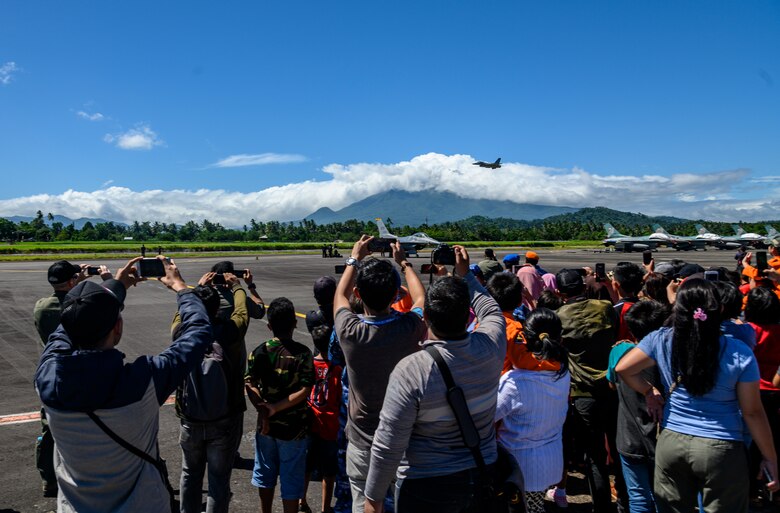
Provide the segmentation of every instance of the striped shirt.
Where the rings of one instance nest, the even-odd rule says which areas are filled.
[[[426,351],[420,351],[402,359],[391,374],[371,452],[371,458],[365,491],[366,498],[382,499],[397,471],[398,479],[412,479],[446,475],[475,467],[475,462],[471,453],[465,446],[452,410],[446,399],[446,388],[438,368],[431,356]],[[456,384],[464,390],[470,411],[482,440],[481,451],[487,464],[494,462],[497,457],[493,419],[495,412],[498,382],[506,350],[505,325],[503,315],[496,303],[469,272],[466,278],[471,296],[472,306],[479,320],[479,329],[462,339],[445,341],[427,340],[423,345],[436,344],[450,369]]]

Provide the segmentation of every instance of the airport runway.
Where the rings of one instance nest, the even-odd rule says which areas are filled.
[[[32,321],[32,310],[36,299],[52,294],[46,279],[46,270],[51,262],[0,262],[0,392],[0,512],[50,511],[57,508],[54,499],[42,499],[40,491],[40,480],[34,465],[34,444],[40,430],[38,422],[2,423],[4,416],[37,412],[40,406],[32,382],[39,355],[38,337]],[[259,292],[267,304],[277,296],[285,296],[292,300],[298,312],[304,313],[315,307],[311,286],[318,276],[334,273],[334,265],[343,263],[343,259],[324,259],[317,255],[290,255],[250,257],[242,254],[233,259],[237,268],[249,268],[254,273]],[[174,294],[158,282],[148,281],[129,291],[123,316],[125,321],[123,338],[118,348],[131,360],[140,355],[161,352],[170,342],[169,326],[175,311]],[[609,271],[617,262],[626,260],[641,263],[641,253],[604,253],[591,250],[542,250],[536,250],[540,257],[540,264],[551,273],[565,267],[573,267],[605,262]],[[161,409],[160,441],[162,454],[168,461],[174,487],[178,488],[180,457],[178,442],[178,422],[170,405]],[[231,511],[257,511],[259,503],[256,491],[249,483],[251,461],[244,459],[242,468],[233,473],[234,498]],[[733,251],[679,252],[664,249],[655,253],[656,262],[677,258],[703,265],[734,267]],[[193,285],[219,258],[178,259],[177,264],[188,283]],[[252,321],[246,338],[249,351],[272,335],[263,321]],[[254,417],[248,414],[245,420],[245,434],[240,454],[245,458],[253,456],[252,435]],[[310,504],[315,511],[320,501],[318,487],[311,486]],[[311,346],[310,339],[301,318],[298,340]],[[412,259],[416,268],[429,261],[427,253]],[[482,259],[482,250],[471,249],[472,263]],[[101,261],[114,270],[125,262],[121,261]],[[503,249],[496,252],[500,260],[505,254],[518,251]]]

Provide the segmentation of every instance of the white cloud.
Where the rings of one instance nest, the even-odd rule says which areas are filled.
[[[106,118],[102,113],[96,112],[91,114],[87,112],[83,111],[79,111],[76,113],[78,117],[91,121],[101,121]]]
[[[147,124],[139,124],[134,128],[119,134],[106,134],[103,139],[110,144],[114,143],[119,148],[127,150],[149,150],[156,146],[165,144],[152,129]]]
[[[273,164],[281,164],[305,162],[307,159],[304,155],[290,154],[264,153],[260,154],[242,154],[229,156],[213,164],[212,167],[227,168],[233,167],[254,166]]]
[[[20,70],[14,61],[10,61],[0,65],[0,84],[7,85],[11,82],[13,78],[13,74]]]
[[[474,159],[468,155],[445,155],[430,153],[402,162],[389,164],[359,163],[348,165],[331,164],[323,168],[325,180],[311,180],[244,193],[221,190],[132,190],[121,187],[110,187],[91,192],[70,190],[58,195],[39,195],[0,201],[0,215],[33,215],[39,209],[73,217],[99,217],[125,222],[140,220],[181,223],[205,218],[229,226],[241,226],[253,218],[259,220],[298,220],[324,206],[337,210],[369,196],[389,190],[450,192],[465,197],[573,207],[605,206],[626,211],[725,221],[772,219],[780,209],[780,201],[774,191],[763,191],[764,199],[734,199],[734,191],[741,186],[750,186],[748,170],[742,169],[696,174],[685,173],[668,176],[598,175],[579,168],[559,169],[507,162],[498,171],[473,166]],[[392,211],[375,214],[392,216]]]

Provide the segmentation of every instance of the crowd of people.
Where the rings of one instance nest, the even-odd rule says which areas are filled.
[[[312,284],[317,309],[305,315],[311,340],[301,340],[294,303],[282,296],[265,305],[249,269],[238,270],[228,261],[217,263],[193,286],[186,285],[173,261],[159,255],[164,274],[159,280],[177,294],[169,347],[162,353],[128,362],[116,348],[123,334],[122,312],[128,289],[142,280],[134,258],[114,274],[101,265],[98,280],[89,280],[88,268],[61,261],[49,267],[48,280],[55,292],[35,305],[34,317],[43,350],[34,383],[42,404],[42,434],[35,454],[45,496],[57,496],[58,511],[201,511],[204,476],[208,475],[207,512],[229,510],[231,472],[243,434],[247,398],[255,421],[252,485],[258,488],[260,511],[271,513],[277,484],[284,513],[313,511],[305,496],[312,480],[322,487],[322,503],[315,508],[323,512],[422,512],[545,511],[546,502],[565,509],[569,470],[585,473],[595,512],[747,512],[752,501],[771,501],[779,486],[776,449],[780,430],[780,240],[772,241],[767,269],[754,267],[751,253],[741,255],[736,270],[700,266],[675,260],[641,265],[621,261],[612,270],[571,267],[552,274],[541,267],[536,252],[506,255],[500,262],[491,249],[475,264],[464,247],[454,245],[455,265],[433,266],[431,283],[426,287],[399,244],[393,244],[392,259],[374,258],[368,249],[371,237],[363,236],[354,246],[339,280],[325,275]],[[178,500],[158,448],[159,407],[175,392],[182,458]],[[246,338],[250,320],[264,318],[274,337],[256,346]]]

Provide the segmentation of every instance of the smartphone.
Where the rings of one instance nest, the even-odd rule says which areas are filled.
[[[342,265],[335,265],[335,267],[334,272],[337,274],[343,274],[346,268],[346,265],[344,264],[340,264]]]
[[[441,244],[436,247],[432,253],[431,257],[434,264],[445,265],[455,265],[456,261],[454,248],[451,247],[447,244]]]
[[[607,277],[606,272],[605,263],[596,263],[595,266],[595,273],[598,278],[604,281]]]
[[[768,267],[767,260],[767,251],[760,251],[756,253],[756,267],[759,272],[765,271]]]
[[[423,264],[420,269],[421,274],[432,274],[436,270],[433,264]]]
[[[136,263],[136,268],[140,277],[157,277],[157,278],[165,276],[165,269],[162,260],[155,258],[144,258]]]
[[[373,253],[378,252],[392,252],[391,244],[397,241],[396,239],[390,238],[372,238],[368,243],[368,247],[369,251]]]
[[[99,266],[88,266],[87,269],[87,275],[92,276],[96,276],[100,274],[100,270]]]
[[[643,251],[643,264],[648,266],[651,262],[653,257],[652,256],[652,251],[648,250],[644,250],[646,251]]]
[[[234,269],[233,274],[239,278],[243,279],[246,277],[247,271],[246,269]]]
[[[710,271],[705,271],[704,276],[706,281],[719,281],[719,275],[718,271],[712,270],[708,270]]]

